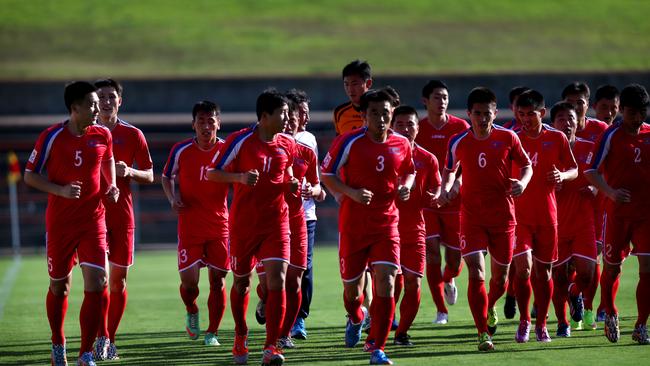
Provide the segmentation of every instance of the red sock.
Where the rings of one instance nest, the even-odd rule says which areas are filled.
[[[108,316],[108,333],[110,341],[114,343],[115,341],[115,335],[118,328],[120,322],[125,311],[128,295],[126,288],[122,291],[112,292],[110,294],[110,304]]]
[[[361,309],[361,305],[363,304],[364,297],[362,293],[358,299],[354,300],[349,300],[344,297],[344,306],[352,323],[358,324],[362,321],[364,317],[363,312]],[[371,308],[372,310],[372,303]]]
[[[576,282],[571,282],[568,287],[568,291],[571,296],[579,296],[581,292],[579,287]]]
[[[443,288],[444,284],[442,280],[441,267],[440,263],[435,263],[431,262],[426,264],[426,275],[430,290],[435,304],[438,312],[447,313],[449,312],[445,304],[443,293]]]
[[[415,291],[405,291],[404,296],[400,305],[400,320],[398,328],[394,334],[399,334],[406,333],[409,329],[413,322],[417,314],[419,307],[421,299],[421,295],[419,290]]]
[[[520,320],[526,320],[530,322],[530,315],[529,308],[532,291],[531,285],[530,278],[523,279],[516,275],[515,280],[516,300],[518,305],[520,316]]]
[[[46,307],[47,315],[50,325],[52,336],[51,338],[52,344],[65,344],[66,342],[64,331],[64,322],[68,306],[68,296],[55,296],[49,288],[46,297]]]
[[[282,326],[286,310],[286,293],[284,289],[280,290],[269,290],[267,292],[267,299],[265,311],[267,321],[266,324],[266,339],[264,347],[265,348],[272,345],[275,346],[279,337],[280,327]]]
[[[544,278],[536,277],[534,292],[535,290],[535,303],[537,307],[536,327],[542,327],[546,326],[546,317],[548,313],[552,295],[553,291],[553,282],[552,278],[547,281]]]
[[[650,272],[640,272],[639,275],[639,280],[636,291],[636,296],[638,312],[638,317],[635,326],[646,325],[650,312],[650,303],[648,300],[648,295],[650,292]]]
[[[373,314],[371,314],[372,324],[371,330],[372,330],[375,342],[375,346],[379,349],[383,350],[386,344],[390,331],[393,315],[395,311],[395,304],[394,297],[382,297],[378,296],[373,298]]]
[[[585,309],[593,310],[593,302],[598,286],[600,279],[600,264],[596,262],[595,270],[591,279],[590,283],[583,292],[583,298]]]
[[[199,291],[198,287],[193,289],[189,288],[185,288],[181,283],[180,288],[180,294],[183,301],[186,307],[186,311],[191,314],[198,313],[198,308],[196,302],[197,297],[198,299]]]
[[[556,316],[559,324],[569,324],[566,314],[567,312],[568,288],[566,282],[563,280],[566,278],[555,278],[554,281],[554,289],[553,293],[552,300],[554,307]]]
[[[447,263],[445,266],[442,278],[443,283],[448,283],[452,281],[452,279],[457,278],[462,270],[463,264],[461,260],[459,267],[458,265],[458,268],[454,268],[452,269]]]
[[[97,333],[102,314],[100,313],[102,304],[102,292],[94,292],[84,291],[84,298],[81,307],[80,312],[81,344],[79,352],[80,357],[84,352],[91,352],[94,340]]]
[[[479,334],[487,331],[487,311],[488,309],[487,304],[488,300],[485,285],[485,281],[476,279],[470,278],[468,284],[468,300],[474,321]]]
[[[395,300],[396,305],[397,304],[401,295],[404,285],[404,278],[403,274],[397,274],[395,281],[394,294],[393,296]]]
[[[616,295],[617,290],[618,278],[620,275],[613,279],[610,273],[604,272],[601,276],[601,297],[602,305],[607,314],[617,314],[618,312],[614,302]]]
[[[286,292],[287,301],[286,310],[284,319],[283,324],[280,335],[282,337],[290,335],[291,330],[300,310],[301,305],[302,301],[302,293],[300,289],[296,291]]]
[[[490,280],[490,286],[488,296],[488,308],[494,307],[499,298],[501,298],[505,292],[507,284],[505,283],[499,284],[498,278],[492,277]]]
[[[516,290],[515,287],[516,280],[515,277],[516,271],[515,271],[513,266],[511,266],[508,275],[506,291],[507,296],[511,297],[515,297]]]
[[[208,301],[209,325],[206,332],[217,334],[219,326],[224,314],[226,306],[227,300],[226,295],[226,291],[225,287],[220,289],[210,289]]]
[[[249,298],[249,293],[241,295],[233,286],[230,292],[231,309],[235,325],[235,334],[242,336],[248,334],[248,330],[246,322],[246,314],[248,306]]]
[[[103,292],[101,293],[102,297],[102,301],[100,321],[97,336],[102,336],[107,337],[109,336],[108,327],[108,317],[110,302],[108,287],[105,287]]]

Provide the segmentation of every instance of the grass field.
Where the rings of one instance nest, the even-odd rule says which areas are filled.
[[[0,0],[0,49],[0,79],[66,79],[110,75],[119,78],[320,75],[338,75],[342,65],[355,58],[369,59],[378,75],[456,73],[555,72],[650,70],[650,24],[647,20],[650,2],[637,0],[592,0],[588,2],[576,0],[521,1],[515,0],[476,1],[413,0],[405,3],[387,0],[267,1],[227,1],[195,0],[181,4],[173,0],[147,0],[126,2],[119,0],[87,1],[65,0]]]
[[[502,319],[495,340],[498,352],[481,355],[476,349],[475,331],[466,300],[466,270],[458,281],[460,293],[459,303],[450,308],[450,325],[431,325],[435,312],[428,290],[424,291],[420,312],[410,333],[417,347],[399,348],[389,345],[386,352],[400,365],[457,365],[520,365],[525,362],[536,365],[597,365],[607,359],[619,365],[641,364],[647,359],[650,349],[632,343],[630,336],[636,315],[635,292],[637,261],[633,258],[626,262],[617,301],[621,314],[622,339],[618,344],[610,344],[601,331],[575,331],[570,339],[554,339],[550,344],[539,344],[534,341],[527,344],[516,344],[513,339],[516,323]],[[129,279],[129,303],[118,333],[117,343],[122,360],[102,363],[108,365],[230,365],[234,324],[228,307],[219,335],[222,346],[208,349],[199,341],[189,341],[184,331],[184,307],[179,297],[175,253],[169,252],[139,252]],[[44,258],[37,256],[23,257],[12,291],[0,295],[8,296],[0,323],[0,365],[49,364],[49,331],[44,302],[47,285],[47,276]],[[315,255],[316,280],[312,313],[308,321],[309,339],[298,343],[299,348],[285,352],[288,365],[366,365],[369,357],[358,347],[352,350],[343,347],[343,327],[345,321],[335,247],[317,247]],[[66,325],[70,361],[76,360],[79,344],[78,314],[81,297],[80,274],[76,268]],[[252,297],[248,316],[251,333],[251,365],[259,362],[264,329],[255,322],[253,313],[257,299]],[[201,325],[207,326],[207,277],[203,278],[200,297]],[[11,258],[0,258],[0,273],[4,279],[12,263]],[[548,325],[553,337],[555,331],[555,321],[552,315]],[[498,304],[501,315],[502,302]]]

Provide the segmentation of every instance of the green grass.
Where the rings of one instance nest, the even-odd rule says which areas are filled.
[[[475,1],[414,0],[407,2],[384,0],[356,0],[299,1],[291,0],[257,1],[252,0],[232,1],[193,0],[182,4],[174,0],[98,1],[0,0],[0,72],[0,79],[66,79],[110,75],[121,78],[158,77],[200,77],[298,75],[338,75],[342,66],[354,58],[369,59],[377,74],[400,74],[611,71],[650,69],[650,23],[646,19],[650,9],[650,2],[639,0],[594,0],[587,2],[579,0],[518,1],[514,0]]]
[[[576,331],[570,339],[555,339],[549,344],[539,344],[534,341],[524,344],[516,344],[513,339],[516,325],[514,321],[501,321],[495,340],[498,351],[491,354],[480,354],[476,349],[476,334],[466,300],[466,270],[458,281],[460,293],[459,303],[450,308],[450,325],[435,326],[430,323],[435,313],[428,290],[423,291],[422,304],[411,333],[416,348],[399,348],[389,345],[386,352],[400,365],[456,364],[519,365],[523,362],[538,365],[593,365],[602,363],[604,357],[620,365],[635,364],[647,357],[649,348],[633,344],[630,337],[636,315],[635,296],[637,261],[633,258],[626,262],[617,301],[621,315],[622,338],[619,344],[610,344],[601,331]],[[117,343],[123,360],[104,363],[109,365],[188,365],[207,364],[227,365],[232,363],[230,351],[233,337],[233,321],[228,307],[218,335],[223,346],[208,349],[199,341],[189,341],[184,332],[184,309],[178,293],[175,252],[139,252],[129,278],[129,303],[118,333]],[[44,258],[30,255],[24,259],[0,323],[0,364],[7,365],[43,364],[49,363],[49,331],[44,302],[48,280]],[[343,347],[344,311],[342,303],[342,288],[339,277],[335,247],[318,247],[315,254],[316,282],[312,314],[308,320],[309,340],[298,342],[298,349],[286,351],[287,365],[366,365],[369,357],[358,347],[352,350]],[[70,305],[65,327],[71,361],[76,360],[79,344],[78,314],[82,289],[79,270],[75,269]],[[248,316],[251,333],[251,364],[258,363],[264,329],[255,322],[253,313],[257,299],[252,296]],[[200,305],[202,326],[207,326],[207,278],[204,274],[201,284]],[[0,270],[3,277],[10,265],[11,258],[0,258]],[[551,316],[548,326],[554,336],[555,318]],[[500,315],[502,307],[501,301],[498,305]]]

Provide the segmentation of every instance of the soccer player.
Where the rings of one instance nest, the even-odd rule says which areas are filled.
[[[632,336],[632,340],[645,345],[650,344],[647,328],[647,321],[650,310],[650,303],[646,295],[650,292],[650,209],[650,194],[647,187],[650,182],[650,125],[644,122],[647,117],[647,109],[650,104],[650,96],[643,86],[636,84],[627,85],[621,92],[620,101],[622,119],[620,124],[611,125],[598,142],[596,156],[591,169],[585,172],[586,178],[608,197],[606,208],[607,217],[604,256],[604,268],[601,280],[601,291],[605,293],[603,306],[606,312],[605,325],[605,334],[611,342],[617,342],[620,336],[618,310],[615,305],[616,288],[614,284],[620,275],[622,262],[630,252],[629,243],[633,245],[632,254],[637,256],[639,264],[639,280],[636,293],[637,299],[638,316]]]
[[[468,299],[479,337],[478,350],[483,351],[491,351],[495,349],[488,328],[488,305],[495,318],[494,304],[505,291],[508,269],[512,258],[514,242],[515,220],[513,197],[521,195],[529,182],[532,174],[531,164],[516,134],[512,131],[493,124],[497,112],[496,105],[496,97],[490,89],[478,86],[469,93],[467,105],[467,113],[472,125],[471,129],[456,135],[450,139],[446,165],[442,181],[443,191],[438,201],[448,201],[458,169],[462,167],[463,181],[461,188],[460,244],[461,252],[469,271]],[[484,253],[488,249],[491,255],[491,276],[489,297],[485,288],[485,264]],[[521,168],[518,178],[512,178],[512,166],[514,162]]]
[[[591,188],[584,177],[583,171],[591,165],[593,158],[594,143],[575,137],[575,131],[577,127],[577,117],[574,105],[564,102],[559,102],[552,107],[550,112],[552,125],[558,130],[564,133],[568,140],[579,170],[579,175],[577,179],[556,185],[556,189],[558,232],[558,260],[553,266],[553,302],[558,322],[557,337],[569,337],[571,331],[566,315],[566,306],[567,300],[571,300],[572,317],[574,321],[580,321],[579,316],[580,307],[578,303],[581,292],[586,297],[594,297],[589,291],[596,263],[596,248],[593,216],[583,214],[587,212],[592,212],[595,198]],[[569,266],[571,260],[576,272],[576,282],[569,284]]]
[[[47,315],[52,333],[51,365],[67,365],[66,342],[64,331],[64,321],[68,306],[68,296],[71,284],[71,273],[76,261],[80,263],[84,281],[84,297],[80,312],[81,343],[77,365],[95,365],[92,354],[93,341],[97,333],[100,322],[102,302],[102,294],[106,287],[105,257],[106,249],[106,230],[105,211],[102,201],[103,196],[114,203],[118,201],[119,192],[116,183],[111,134],[109,130],[95,123],[99,112],[99,99],[94,86],[87,82],[73,82],[66,85],[64,92],[64,101],[70,115],[68,120],[51,126],[40,134],[25,170],[25,183],[48,194],[46,217],[47,264],[50,282],[46,300]],[[101,188],[101,178],[106,180],[106,188]]]
[[[135,222],[130,184],[132,180],[138,183],[153,183],[153,164],[145,137],[139,129],[118,117],[119,109],[122,103],[122,85],[113,79],[96,80],[94,84],[99,98],[99,114],[98,123],[110,129],[113,141],[113,150],[116,168],[117,186],[121,192],[117,203],[113,203],[104,196],[103,203],[106,210],[107,242],[108,252],[110,298],[107,290],[103,294],[102,319],[94,349],[95,360],[119,359],[114,337],[126,307],[127,297],[126,280],[129,268],[133,263]]]
[[[520,131],[522,127],[522,123],[518,116],[517,109],[517,100],[520,95],[524,92],[531,89],[525,86],[516,86],[510,90],[509,95],[510,107],[513,113],[513,117],[511,120],[504,123],[502,127],[510,129],[516,132]]]
[[[517,133],[524,149],[532,162],[533,176],[525,192],[515,200],[517,225],[516,230],[516,242],[513,259],[516,264],[515,289],[520,313],[520,323],[514,339],[519,343],[528,342],[530,329],[530,315],[528,310],[531,294],[531,284],[535,293],[536,317],[535,334],[538,342],[551,342],[546,325],[546,317],[552,297],[553,285],[551,278],[552,264],[558,259],[557,206],[555,194],[555,186],[576,178],[578,174],[577,165],[571,151],[568,140],[563,133],[541,123],[546,113],[543,96],[535,90],[528,90],[520,95],[516,102],[519,118],[522,122],[522,129]],[[535,276],[531,279],[531,271],[535,271]]]
[[[375,295],[371,307],[372,328],[371,336],[375,343],[370,360],[370,364],[392,364],[385,354],[384,349],[390,330],[395,306],[393,294],[394,281],[400,261],[398,222],[398,211],[395,203],[397,199],[408,200],[415,174],[410,144],[406,138],[390,130],[393,97],[384,90],[370,90],[361,97],[360,106],[366,127],[339,136],[333,143],[321,166],[322,180],[340,203],[339,216],[340,239],[339,244],[340,269],[344,288],[344,302],[348,315],[345,342],[347,347],[353,347],[360,341],[362,324],[367,315],[363,306],[362,284],[360,280],[369,264],[372,269]]]
[[[364,121],[360,109],[360,97],[372,87],[372,83],[371,68],[367,61],[354,60],[345,66],[342,71],[342,75],[345,92],[349,99],[349,101],[340,105],[335,108],[333,121],[337,136],[363,126]]]
[[[208,182],[207,171],[224,142],[216,136],[220,126],[220,107],[211,101],[202,101],[195,104],[192,111],[192,128],[195,132],[195,137],[183,140],[172,147],[162,175],[162,186],[171,207],[178,215],[178,268],[181,281],[179,291],[186,308],[186,331],[190,339],[195,340],[200,336],[199,311],[196,303],[199,293],[199,285],[200,267],[207,266],[209,271],[210,291],[208,299],[209,323],[204,339],[204,345],[219,345],[217,331],[225,310],[226,303],[225,278],[229,271],[228,254],[228,216],[227,201],[228,185]]]
[[[616,120],[619,109],[619,100],[620,94],[618,89],[612,85],[602,85],[596,90],[593,108],[596,114],[596,119],[604,122],[610,125]]]
[[[282,133],[288,120],[288,99],[272,88],[259,95],[256,104],[258,123],[230,135],[221,149],[208,173],[209,180],[235,185],[230,215],[230,258],[234,279],[231,291],[231,307],[235,323],[234,360],[236,364],[245,364],[248,359],[246,312],[248,305],[252,272],[257,262],[263,262],[267,289],[265,310],[266,320],[266,338],[264,344],[262,364],[283,364],[284,358],[276,346],[286,309],[285,277],[290,256],[289,217],[285,194],[287,190],[293,192],[297,191],[299,182],[293,175],[292,167],[296,149],[294,139]]]
[[[426,272],[427,280],[437,311],[435,324],[446,324],[448,320],[448,310],[445,304],[445,299],[450,306],[457,302],[457,289],[454,278],[458,276],[461,270],[461,257],[459,240],[460,232],[460,198],[458,194],[462,182],[459,176],[454,182],[448,202],[437,207],[429,207],[424,209],[424,215],[426,223]],[[422,89],[422,101],[427,111],[427,116],[419,122],[419,132],[415,138],[416,143],[436,156],[438,161],[444,163],[446,159],[448,142],[450,138],[456,134],[468,130],[469,124],[464,120],[447,113],[449,94],[447,85],[439,80],[430,80]],[[445,269],[441,272],[441,245],[445,247]]]
[[[441,181],[437,159],[434,155],[415,143],[416,136],[418,135],[419,121],[416,110],[410,106],[402,105],[395,109],[393,115],[393,129],[408,138],[411,144],[413,159],[416,170],[416,179],[408,201],[396,201],[399,212],[400,254],[400,264],[404,279],[404,296],[400,305],[400,321],[395,333],[394,344],[409,346],[413,345],[407,332],[412,324],[417,314],[420,303],[420,295],[421,283],[424,273],[426,258],[426,247],[425,242],[426,230],[423,212],[423,207],[431,207],[435,199],[439,196]],[[395,293],[396,302],[400,294]]]

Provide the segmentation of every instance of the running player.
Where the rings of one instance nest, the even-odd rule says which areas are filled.
[[[597,153],[591,169],[585,172],[586,178],[608,197],[606,208],[607,215],[603,274],[601,278],[601,291],[605,293],[603,304],[606,312],[605,325],[605,334],[611,342],[617,342],[620,336],[618,311],[615,305],[616,288],[614,284],[620,276],[622,262],[630,252],[629,243],[633,245],[632,254],[637,256],[639,263],[639,280],[637,288],[637,300],[638,316],[632,336],[632,340],[645,345],[650,344],[647,328],[647,321],[650,310],[650,304],[646,295],[650,292],[650,209],[650,192],[647,188],[650,181],[650,125],[644,122],[647,117],[647,109],[650,104],[650,98],[645,88],[637,83],[626,86],[621,92],[620,101],[622,120],[620,124],[614,124],[605,132],[597,145]]]
[[[532,175],[531,164],[516,134],[512,131],[493,124],[497,112],[496,105],[496,96],[489,88],[479,87],[472,90],[468,96],[467,113],[472,125],[471,129],[456,135],[450,139],[446,165],[443,176],[443,191],[439,200],[443,202],[448,201],[459,168],[462,168],[463,182],[461,188],[460,247],[469,271],[468,299],[478,334],[480,351],[491,351],[495,349],[491,336],[488,332],[488,303],[493,317],[497,317],[493,306],[505,291],[507,275],[513,252],[515,224],[515,218],[513,198],[522,194]],[[484,253],[488,249],[491,255],[491,276],[489,297],[485,288],[485,264]],[[513,162],[522,168],[517,179],[511,177]]]
[[[437,311],[435,324],[446,324],[448,320],[448,310],[445,304],[445,299],[450,306],[457,302],[457,289],[454,278],[458,276],[461,270],[459,235],[460,227],[460,197],[458,197],[461,181],[460,175],[454,182],[448,202],[436,207],[424,208],[424,215],[426,222],[426,272],[427,280]],[[427,116],[419,122],[419,132],[415,138],[416,143],[436,156],[438,161],[444,163],[447,155],[447,147],[449,139],[456,134],[466,130],[470,127],[466,121],[447,113],[449,99],[448,86],[440,80],[431,80],[422,88],[422,100],[427,111]],[[445,247],[445,269],[441,272],[441,245]]]
[[[393,129],[408,138],[411,144],[413,159],[416,170],[416,179],[408,201],[397,201],[399,213],[400,253],[401,268],[404,279],[404,296],[400,305],[400,321],[395,333],[394,343],[398,345],[409,346],[413,345],[407,332],[412,324],[419,309],[421,284],[426,262],[426,247],[425,242],[426,230],[423,212],[423,207],[431,207],[435,199],[439,196],[441,179],[437,160],[435,156],[414,142],[418,134],[419,122],[416,110],[409,106],[404,105],[396,108],[393,115]],[[399,295],[396,291],[395,301],[398,301]]]
[[[503,127],[510,129],[516,132],[520,131],[522,127],[522,123],[518,116],[517,105],[517,98],[524,92],[531,89],[525,86],[516,86],[510,90],[509,95],[510,107],[513,113],[513,118],[503,124]]]
[[[71,273],[76,261],[80,263],[84,281],[84,297],[80,311],[81,343],[77,365],[95,365],[92,354],[93,342],[101,322],[102,294],[106,289],[106,228],[105,211],[102,201],[103,196],[114,203],[118,201],[119,191],[116,185],[115,170],[112,148],[113,141],[109,130],[95,123],[99,113],[99,99],[94,86],[87,82],[73,82],[65,86],[64,101],[70,115],[68,120],[51,126],[40,134],[25,170],[25,183],[48,194],[48,203],[46,213],[46,246],[48,270],[50,282],[46,300],[47,315],[52,333],[51,363],[56,366],[67,365],[66,342],[64,331],[64,321],[68,306],[68,295],[71,284]],[[105,189],[100,188],[102,176],[107,182]]]
[[[612,85],[602,85],[596,90],[593,108],[596,114],[596,119],[600,120],[610,125],[617,119],[619,108],[619,100],[620,94],[618,89]]]
[[[360,99],[363,94],[371,88],[372,84],[371,68],[367,61],[354,60],[345,66],[342,71],[342,75],[345,92],[349,99],[349,101],[340,105],[335,108],[333,121],[337,136],[363,126],[363,120],[360,108]]]
[[[558,260],[553,266],[553,302],[558,322],[557,337],[569,337],[571,330],[566,315],[566,303],[570,298],[572,305],[572,317],[575,322],[580,309],[577,303],[581,293],[586,297],[590,296],[588,292],[595,268],[597,251],[596,250],[593,216],[583,214],[587,212],[592,212],[595,198],[591,187],[584,177],[583,173],[585,169],[591,165],[593,158],[594,143],[575,137],[575,131],[577,127],[577,117],[574,105],[564,102],[559,102],[552,107],[550,112],[552,125],[558,130],[564,133],[568,140],[579,169],[579,175],[577,179],[556,185],[557,212],[558,222]],[[569,264],[571,260],[576,272],[576,282],[569,284]]]
[[[235,184],[230,216],[230,257],[234,278],[231,294],[231,307],[235,323],[234,360],[236,364],[246,364],[248,357],[246,314],[253,270],[257,262],[263,262],[266,276],[266,334],[262,363],[276,365],[284,363],[284,357],[276,347],[286,308],[285,277],[290,256],[289,217],[285,194],[287,190],[294,192],[298,189],[298,180],[293,177],[292,166],[296,149],[294,139],[282,133],[288,120],[288,102],[285,96],[272,88],[259,95],[256,104],[257,124],[232,134],[226,140],[208,173],[208,178],[213,181]]]
[[[94,348],[94,360],[119,359],[114,337],[126,307],[127,297],[126,280],[129,268],[133,263],[135,222],[130,184],[133,181],[144,184],[153,183],[153,164],[145,137],[139,129],[119,118],[118,114],[122,101],[122,85],[113,79],[96,80],[94,84],[97,90],[100,106],[98,122],[110,130],[113,138],[113,151],[115,159],[117,186],[121,192],[117,205],[104,198],[103,203],[106,210],[107,240],[109,268],[109,276],[110,298],[108,292],[103,293],[102,319]]]
[[[360,105],[366,127],[339,136],[333,143],[322,165],[322,180],[340,203],[339,216],[340,241],[339,246],[340,269],[344,287],[344,302],[348,315],[345,342],[347,347],[354,347],[360,340],[362,323],[367,314],[362,305],[363,301],[361,277],[369,264],[372,268],[375,294],[371,308],[373,322],[371,336],[376,342],[370,358],[370,364],[392,364],[383,351],[389,334],[395,306],[393,291],[394,282],[399,264],[399,243],[397,199],[407,200],[414,181],[414,168],[409,140],[389,129],[392,115],[392,97],[385,90],[370,90],[362,96]]]
[[[207,170],[223,143],[217,136],[220,125],[220,107],[211,101],[202,101],[195,104],[192,111],[192,128],[195,132],[195,137],[181,141],[172,147],[162,175],[162,186],[171,207],[178,215],[178,267],[181,283],[179,291],[186,308],[186,331],[190,339],[195,340],[200,336],[199,311],[196,302],[199,292],[200,267],[207,266],[209,271],[210,291],[208,299],[209,323],[204,339],[204,345],[218,346],[217,331],[225,310],[226,303],[225,278],[229,270],[228,255],[228,215],[227,200],[228,186],[224,184],[216,184],[207,180]]]

